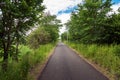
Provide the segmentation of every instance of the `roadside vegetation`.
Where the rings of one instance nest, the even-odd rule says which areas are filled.
[[[90,45],[75,43],[69,43],[68,45],[79,52],[80,54],[81,55],[82,55],[89,60],[90,60],[94,63],[100,66],[104,69],[109,72],[108,74],[111,79],[118,80],[120,79],[120,69],[119,71],[120,67],[120,45],[105,45],[89,44]]]
[[[48,12],[44,13],[45,6],[42,5],[43,0],[0,0],[0,80],[31,80],[29,79],[28,78],[28,74],[33,67],[38,64],[42,64],[48,57],[50,52],[54,47],[55,46],[59,36],[58,31],[59,33],[60,22],[61,21],[57,20],[55,15],[52,15]]]
[[[79,52],[85,57],[88,58],[100,66],[104,68],[112,74],[114,78],[114,80],[120,80],[120,42],[120,9],[117,10],[117,13],[113,12],[111,6],[113,5],[112,0],[103,0],[105,1],[97,0],[84,0],[83,3],[84,4],[79,4],[76,10],[74,10],[70,19],[66,24],[67,31],[61,35],[61,37],[62,41],[66,41],[68,42],[67,44],[71,46],[71,47],[75,49]]]
[[[11,59],[11,57],[9,57],[8,67],[7,68],[8,70],[6,72],[4,71],[0,68],[0,79],[3,80],[27,80],[28,76],[28,72],[37,64],[42,64],[42,62],[44,62],[47,58],[50,52],[53,48],[55,45],[53,44],[47,44],[45,45],[41,45],[41,47],[39,47],[39,48],[35,50],[31,49],[27,46],[21,45],[19,51],[20,49],[20,53],[18,59],[19,57],[19,61],[17,62]]]

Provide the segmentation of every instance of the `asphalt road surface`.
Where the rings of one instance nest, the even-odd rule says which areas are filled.
[[[104,76],[104,75],[99,72],[86,62],[77,55],[70,49],[62,43],[59,43],[56,48],[53,55],[51,56],[50,60],[49,60],[47,65],[38,79],[39,80],[110,80]]]

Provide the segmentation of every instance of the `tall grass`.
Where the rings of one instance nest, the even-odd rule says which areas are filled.
[[[98,45],[94,44],[88,45],[83,44],[69,43],[70,46],[80,52],[80,54],[81,54],[85,57],[92,60],[93,61],[97,64],[98,64],[102,67],[106,68],[112,75],[114,75],[115,80],[120,80],[120,45]]]
[[[20,48],[19,61],[17,62],[12,60],[12,62],[10,58],[8,59],[10,60],[8,66],[8,70],[6,72],[2,71],[1,66],[0,64],[0,80],[27,80],[28,73],[31,68],[38,63],[40,63],[46,59],[49,54],[50,50],[55,46],[52,44],[49,44],[45,45],[41,45],[38,49],[34,50],[31,49],[27,46],[21,45]]]

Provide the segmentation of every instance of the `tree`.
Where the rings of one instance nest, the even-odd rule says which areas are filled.
[[[71,20],[68,22],[69,32],[72,37],[73,40],[79,41],[85,43],[100,43],[100,42],[102,39],[103,38],[99,36],[102,34],[105,34],[102,31],[103,24],[106,23],[106,19],[108,18],[107,14],[113,9],[110,8],[112,4],[111,5],[111,0],[103,0],[105,1],[101,0],[84,0],[83,4],[79,4],[78,7],[78,9],[72,13]]]
[[[29,33],[28,40],[28,44],[31,46],[29,47],[35,49],[39,48],[39,46],[50,42],[51,40],[50,34],[43,28],[45,27],[39,27],[39,28],[35,30],[30,34]]]
[[[109,44],[114,43],[120,44],[120,22],[119,24],[120,20],[120,13],[117,14],[115,13],[113,14],[107,18],[104,24],[102,24],[101,30],[100,34],[101,32],[100,37],[99,43],[105,43]],[[103,35],[103,33],[104,33],[104,34]]]
[[[47,32],[50,33],[51,39],[50,43],[51,42],[56,42],[59,36],[59,32],[58,34],[59,31],[60,25],[61,27],[60,20],[56,19],[56,16],[54,15],[45,15],[41,21],[42,21],[40,24],[41,27],[44,27]]]
[[[42,17],[41,22],[40,22],[38,27],[32,32],[31,33],[28,37],[28,42],[30,46],[30,47],[35,49],[39,47],[41,45],[48,43],[56,42],[59,36],[58,31],[59,33],[60,21],[56,19],[56,16],[52,15],[46,15]]]
[[[42,5],[41,6],[42,0],[1,0],[0,3],[1,4],[0,7],[2,14],[1,13],[2,17],[2,18],[0,22],[1,26],[1,32],[0,30],[1,35],[0,38],[1,38],[0,42],[1,46],[1,48],[3,51],[3,68],[7,69],[8,57],[12,49],[12,45],[15,44],[16,44],[16,52],[15,56],[16,54],[16,58],[17,60],[18,47],[20,40],[23,35],[25,35],[26,31],[28,31],[37,21],[40,16],[38,16],[43,9],[44,9]]]
[[[62,41],[67,41],[68,36],[66,35],[68,35],[67,32],[63,32],[65,33],[62,33],[61,38]]]

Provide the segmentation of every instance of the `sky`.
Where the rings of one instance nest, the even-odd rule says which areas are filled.
[[[57,17],[57,19],[61,20],[62,24],[66,23],[70,18],[71,14],[71,12],[77,8],[77,4],[83,3],[82,2],[82,0],[44,0],[43,3],[44,6],[45,4],[46,8],[45,12],[49,12],[48,11],[52,14],[50,15],[56,15]],[[112,0],[113,3],[116,3],[112,6],[113,10],[113,11],[117,12],[117,10],[120,6],[120,0]],[[60,29],[60,33],[64,33],[62,32],[66,31],[65,26],[64,26]]]

